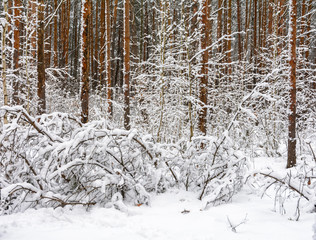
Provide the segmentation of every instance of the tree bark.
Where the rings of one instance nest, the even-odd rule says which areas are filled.
[[[106,3],[106,37],[107,41],[106,48],[107,52],[106,53],[107,60],[106,61],[106,65],[107,81],[106,79],[107,87],[107,96],[108,112],[111,116],[112,114],[112,101],[111,103],[112,97],[112,91],[111,68],[111,25],[110,6],[110,0],[107,0]]]
[[[221,51],[222,51],[220,38],[222,37],[222,0],[218,0],[218,7],[217,24],[217,34],[218,48],[218,52],[220,55]]]
[[[307,49],[305,53],[305,57],[306,61],[308,59],[310,54],[309,45],[311,41],[311,35],[310,30],[311,32],[311,26],[312,16],[309,16],[306,24],[307,25],[306,27],[306,31],[307,33],[305,45],[306,45]],[[308,4],[308,10],[307,8],[308,13],[311,13],[312,11],[312,1],[314,0],[310,0]]]
[[[207,103],[207,97],[208,75],[208,51],[206,50],[208,46],[209,36],[208,21],[208,1],[206,0],[204,2],[202,13],[202,30],[201,28],[202,34],[201,45],[203,53],[202,54],[202,65],[201,69],[200,88],[200,100],[202,104],[201,109],[199,113],[199,129],[203,135],[206,135],[206,131]]]
[[[90,54],[89,49],[89,27],[90,21],[91,7],[90,0],[83,0],[82,19],[81,21],[82,25],[81,47],[81,55],[82,53],[81,60],[81,79],[81,119],[82,123],[86,123],[88,122],[89,112],[89,72],[90,68],[89,63]]]
[[[271,35],[273,31],[273,14],[274,16],[273,0],[269,0],[269,4],[268,9],[269,9],[268,22],[268,34]]]
[[[44,44],[45,52],[45,68],[49,68],[50,66],[51,53],[52,33],[52,24],[50,23],[46,26],[45,33],[45,40]],[[45,15],[45,19],[47,19],[52,13],[50,6],[47,6],[46,8]]]
[[[54,41],[53,45],[54,51],[54,67],[56,68],[58,65],[58,14],[56,13],[54,17]],[[54,4],[55,12],[58,6],[57,0],[54,0]]]
[[[232,1],[230,0],[228,0],[228,11],[227,28],[227,32],[229,39],[227,41],[227,56],[228,70],[228,74],[231,75],[232,73],[231,62],[232,62],[231,58],[232,54],[231,52],[232,48],[232,40],[231,42],[232,35],[231,37],[232,31]]]
[[[240,5],[240,0],[237,0],[237,17],[238,33],[239,31],[238,36],[238,60],[241,61],[242,59],[242,54],[243,50],[242,43],[242,32],[241,34],[242,28],[241,12]]]
[[[130,128],[130,1],[128,0],[124,0],[124,88],[124,125],[125,129],[129,130]]]
[[[44,44],[44,0],[38,0],[38,21],[39,23],[37,31],[37,61],[38,85],[38,89],[37,93],[38,97],[38,114],[42,114],[46,112],[46,106],[45,85],[45,65]]]
[[[22,32],[21,25],[22,27],[21,20],[21,0],[15,0],[14,3],[14,27],[13,32],[14,38],[14,42],[13,47],[14,45],[13,58],[13,66],[15,77],[14,81],[13,82],[13,101],[14,105],[18,105],[22,104],[20,96],[21,92],[21,85],[20,81],[21,81],[19,74],[20,68],[20,33]]]
[[[65,34],[64,51],[65,63],[65,67],[68,67],[69,55],[69,38],[70,22],[70,0],[67,0],[67,5],[66,18],[67,20],[65,24],[68,24],[66,25]]]
[[[105,84],[104,83],[104,78],[105,60],[105,46],[106,48],[105,40],[105,36],[106,32],[105,27],[105,21],[106,1],[108,2],[109,0],[101,0],[100,27],[100,57],[99,76],[100,79],[99,84],[99,92],[102,93]]]
[[[6,70],[7,72],[6,63],[5,49],[6,43],[6,36],[8,29],[8,7],[6,0],[4,3],[4,12],[6,15],[6,21],[2,34],[2,60],[1,62],[2,66],[2,70],[3,88],[4,106],[7,106],[8,104],[8,98],[7,85],[6,81],[7,77]],[[7,114],[5,114],[4,117],[4,124],[7,124],[8,122],[7,118]]]
[[[95,86],[96,84],[96,90],[98,87],[98,81],[99,75],[98,77],[99,61],[99,34],[100,30],[99,25],[99,2],[100,1],[96,0],[95,21],[95,32],[94,36],[95,40],[94,47],[94,60],[93,58],[94,63],[94,67],[93,71]]]
[[[289,124],[288,148],[287,167],[288,169],[296,165],[296,40],[297,28],[296,24],[297,14],[297,5],[296,0],[290,0],[290,5],[289,12],[290,16],[289,29],[289,52],[290,56],[289,57],[290,73],[289,78],[291,86],[290,93],[290,103]]]

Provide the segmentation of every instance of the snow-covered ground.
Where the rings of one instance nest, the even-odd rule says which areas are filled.
[[[82,240],[91,239],[96,240],[119,239],[140,240],[146,239],[153,240],[227,240],[241,239],[246,240],[278,240],[282,239],[291,240],[305,240],[312,239],[313,233],[314,214],[301,211],[300,221],[292,221],[296,207],[296,201],[290,200],[285,204],[286,214],[282,215],[274,209],[274,197],[265,195],[263,198],[253,193],[246,185],[243,190],[234,197],[232,203],[225,204],[202,211],[202,202],[197,199],[197,194],[174,189],[160,195],[152,196],[151,206],[129,206],[123,212],[112,208],[93,208],[87,212],[83,207],[77,207],[70,209],[53,209],[27,210],[26,212],[0,217],[0,240],[42,240],[71,239]],[[256,168],[267,164],[267,159],[257,159]],[[232,231],[228,219],[234,226],[246,220],[247,221],[236,228],[236,232]],[[274,160],[274,165],[283,166],[282,162]]]

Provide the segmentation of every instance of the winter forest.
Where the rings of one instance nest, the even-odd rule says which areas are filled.
[[[6,222],[33,215],[35,210],[53,214],[57,211],[77,211],[98,209],[114,218],[122,219],[134,211],[146,220],[147,208],[153,208],[159,199],[169,205],[177,197],[181,198],[175,208],[190,201],[201,216],[193,215],[193,209],[179,208],[178,214],[199,221],[220,207],[224,210],[237,203],[246,197],[259,202],[256,208],[274,208],[275,213],[268,212],[282,224],[294,220],[289,224],[300,224],[301,218],[311,239],[316,201],[316,1],[312,0],[0,0],[0,239],[21,239],[12,235]],[[223,217],[229,234],[238,234],[238,230],[252,225],[243,212],[235,224],[226,213]],[[162,235],[162,229],[158,235],[132,235],[137,239],[206,239],[204,234],[198,237]],[[215,239],[247,239],[228,236],[219,238],[215,233]],[[294,234],[287,239],[305,239]],[[250,229],[259,229],[260,222]],[[262,239],[244,234],[250,239]],[[260,205],[259,201],[266,201],[267,205]]]

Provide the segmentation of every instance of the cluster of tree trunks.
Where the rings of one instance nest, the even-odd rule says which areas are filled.
[[[113,115],[113,89],[117,87],[121,88],[124,96],[124,127],[130,130],[131,73],[134,65],[147,61],[151,53],[150,45],[158,44],[157,31],[164,31],[161,45],[165,47],[166,38],[175,39],[178,29],[167,35],[168,29],[179,23],[180,11],[193,15],[187,25],[188,32],[200,31],[200,39],[193,43],[191,47],[201,47],[199,87],[200,110],[198,114],[198,129],[203,135],[207,134],[208,106],[208,95],[209,79],[209,60],[214,54],[222,65],[216,67],[216,77],[213,87],[217,88],[223,78],[229,83],[233,72],[232,63],[237,60],[241,63],[246,60],[252,63],[254,75],[252,85],[246,87],[253,89],[257,83],[256,74],[265,72],[265,60],[261,57],[265,53],[280,55],[285,43],[284,38],[287,34],[287,25],[289,34],[289,79],[291,83],[290,100],[288,155],[288,167],[294,166],[296,157],[295,149],[296,143],[296,96],[297,42],[306,61],[310,58],[311,28],[313,0],[299,0],[300,18],[300,25],[297,27],[297,0],[235,0],[215,0],[191,1],[184,9],[171,8],[170,2],[163,0],[159,1],[140,0],[139,2],[127,0],[81,0],[81,10],[79,1],[37,0],[2,1],[7,20],[2,32],[2,72],[4,99],[4,104],[8,105],[10,101],[7,92],[7,69],[12,67],[15,78],[12,85],[12,105],[23,105],[25,100],[21,98],[22,93],[30,98],[26,84],[20,81],[21,57],[21,46],[26,42],[30,53],[37,65],[37,114],[46,113],[45,78],[45,68],[56,68],[55,78],[62,78],[63,90],[73,92],[72,84],[80,78],[81,119],[84,124],[89,121],[89,93],[94,90],[106,98],[108,115]],[[35,25],[29,31],[29,39],[25,38],[25,23],[22,16]],[[13,49],[12,61],[7,60],[5,48],[11,44]],[[158,23],[157,9],[161,9],[162,15],[165,19],[159,19],[163,23],[157,27]],[[289,23],[286,22],[287,5],[289,8]],[[12,41],[7,41],[9,32],[12,32]],[[25,5],[28,9],[27,15],[23,14]],[[189,103],[190,115],[192,110],[191,102]],[[162,103],[164,86],[161,90]],[[62,68],[63,74],[57,73]],[[163,124],[163,108],[161,118]],[[272,46],[278,46],[275,51]],[[236,13],[237,19],[232,18]],[[192,126],[190,139],[193,134]],[[163,79],[164,72],[160,75]],[[316,83],[312,86],[316,89]],[[214,32],[212,32],[214,22]],[[297,38],[297,28],[299,33]]]

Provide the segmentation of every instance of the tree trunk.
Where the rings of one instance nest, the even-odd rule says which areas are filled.
[[[50,66],[51,53],[52,31],[52,25],[53,24],[49,23],[46,28],[45,31],[45,40],[44,44],[45,48],[45,68],[49,68]],[[46,13],[45,17],[46,19],[49,18],[52,13],[50,6],[47,6],[46,9],[45,13]]]
[[[19,74],[20,68],[20,62],[19,64],[20,58],[20,33],[22,32],[21,25],[21,16],[22,18],[21,9],[21,0],[15,0],[14,3],[14,27],[13,32],[14,38],[14,42],[13,47],[14,45],[13,60],[13,66],[15,77],[14,81],[13,82],[13,101],[14,105],[18,105],[22,104],[20,96],[21,92],[21,85],[20,81],[21,81]]]
[[[141,10],[140,17],[140,37],[139,54],[139,60],[140,58],[139,62],[142,62],[143,58],[143,51],[144,43],[143,45],[144,39],[144,6],[143,1],[145,0],[140,0],[140,12]]]
[[[278,35],[279,37],[283,37],[285,35],[284,31],[285,27],[284,26],[284,22],[285,8],[286,8],[285,4],[285,0],[280,0],[279,3],[279,13],[278,18],[279,22]],[[283,40],[279,38],[278,49],[278,55],[280,55],[283,48],[285,47],[284,42],[285,41],[281,41]]]
[[[54,41],[53,45],[54,49],[54,67],[56,68],[58,65],[58,14],[56,13],[54,17]],[[57,0],[54,0],[54,4],[55,12],[58,6]]]
[[[228,74],[231,75],[232,73],[231,62],[232,62],[231,58],[232,52],[231,54],[232,46],[232,40],[231,42],[232,35],[231,37],[232,31],[232,0],[228,0],[228,11],[227,28],[227,32],[229,39],[227,41],[227,56],[228,70]]]
[[[217,24],[217,33],[218,49],[218,53],[220,54],[222,50],[221,47],[221,43],[220,39],[222,36],[222,0],[218,0],[218,7]]]
[[[297,14],[297,7],[296,0],[290,0],[290,5],[289,12],[290,16],[289,29],[289,55],[290,73],[289,78],[291,86],[290,93],[290,103],[289,124],[288,148],[287,168],[290,168],[296,165],[296,38],[297,28],[296,24]]]
[[[130,1],[128,0],[124,0],[124,88],[124,125],[125,129],[129,130],[130,128]]]
[[[84,2],[83,0],[82,13],[82,17],[81,24],[82,22],[81,51],[82,54],[81,59],[81,79],[81,119],[82,123],[86,123],[88,122],[89,110],[89,69],[90,71],[89,60],[90,56],[89,49],[89,27],[90,21],[91,7],[90,0],[85,0]]]
[[[143,61],[147,61],[149,52],[148,51],[149,39],[148,34],[149,36],[149,19],[148,14],[149,16],[148,11],[148,3],[146,0],[145,7],[145,30],[144,34],[145,36],[144,40],[143,55]]]
[[[4,12],[6,15],[6,20],[5,25],[3,29],[2,36],[2,62],[1,60],[2,67],[2,71],[3,87],[4,105],[5,106],[9,105],[8,104],[8,98],[7,85],[6,81],[7,77],[6,70],[7,72],[6,65],[5,47],[6,43],[6,36],[8,29],[8,14],[7,16],[8,10],[7,3],[5,0],[4,5]],[[7,118],[7,114],[5,114],[4,117],[4,124],[7,124],[8,122]]]
[[[310,33],[311,29],[311,22],[313,17],[311,16],[309,16],[307,22],[306,31],[307,33],[305,45],[306,45],[307,49],[305,53],[305,57],[306,61],[308,59],[310,54],[310,50],[308,49],[310,49],[309,45],[311,41],[311,31]],[[311,13],[312,11],[312,1],[314,0],[310,0],[308,4],[308,9],[307,9],[309,14],[313,14]]]
[[[100,57],[99,76],[100,79],[99,84],[99,91],[101,95],[104,88],[104,78],[105,60],[105,32],[106,34],[105,27],[105,11],[107,11],[105,5],[106,7],[106,1],[108,2],[109,0],[101,0],[101,4],[100,25]]]
[[[273,5],[273,0],[269,0],[269,4],[268,9],[269,9],[268,22],[268,33],[271,37],[271,35],[273,31],[273,17],[274,13],[273,15],[274,10]]]
[[[107,41],[106,48],[107,52],[106,53],[107,61],[106,59],[106,64],[107,82],[106,80],[107,86],[107,95],[108,111],[111,116],[112,114],[112,101],[111,103],[112,97],[112,90],[111,85],[112,87],[111,74],[111,32],[110,5],[110,0],[107,0],[106,5],[106,12],[107,10],[106,17],[106,37]]]
[[[93,59],[94,53],[93,48],[94,50],[94,42],[95,38],[94,33],[93,18],[94,6],[94,2],[93,0],[88,2],[90,2],[90,15],[88,31],[89,33],[89,42],[88,46],[89,50],[89,57],[88,64],[90,65],[89,70],[89,75],[90,81],[92,78],[92,85],[91,83],[92,90],[95,90],[95,85],[93,77],[94,63]]]
[[[245,41],[244,51],[247,53],[249,49],[248,47],[249,43],[248,45],[249,37],[249,31],[251,19],[251,14],[252,10],[251,12],[252,6],[252,0],[249,1],[249,5],[247,4],[248,2],[248,0],[246,2],[246,15],[245,32],[246,32]],[[252,61],[251,57],[250,59],[250,63]],[[246,58],[248,57],[245,54]]]
[[[37,61],[38,85],[38,89],[37,93],[38,97],[38,114],[42,114],[46,112],[46,106],[45,85],[45,65],[44,44],[44,0],[38,0],[38,19],[39,25],[37,31]]]
[[[99,75],[98,77],[99,59],[99,31],[100,33],[99,24],[99,1],[97,0],[96,2],[95,19],[95,32],[94,36],[95,40],[94,47],[94,68],[93,72],[95,85],[96,85],[96,90],[98,87],[98,81]]]
[[[201,69],[200,88],[200,100],[202,104],[202,108],[200,112],[199,113],[199,129],[203,135],[206,135],[206,131],[207,103],[207,97],[208,75],[208,51],[206,50],[208,46],[209,37],[208,10],[208,2],[209,1],[205,0],[202,12],[202,30],[201,28],[202,34],[201,45],[203,53],[202,54],[202,65]]]
[[[303,0],[302,5],[301,16],[300,33],[300,46],[301,48],[304,44],[304,36],[306,24],[306,0]]]
[[[65,26],[67,26],[65,30],[65,34],[64,51],[65,63],[65,67],[68,67],[69,55],[69,38],[70,22],[70,0],[67,0],[67,5],[66,18],[67,20],[65,24],[68,24]]]
[[[237,17],[238,33],[238,60],[241,61],[242,59],[242,54],[243,50],[242,43],[242,35],[241,31],[242,31],[241,25],[242,27],[241,13],[240,4],[240,0],[237,0]]]

